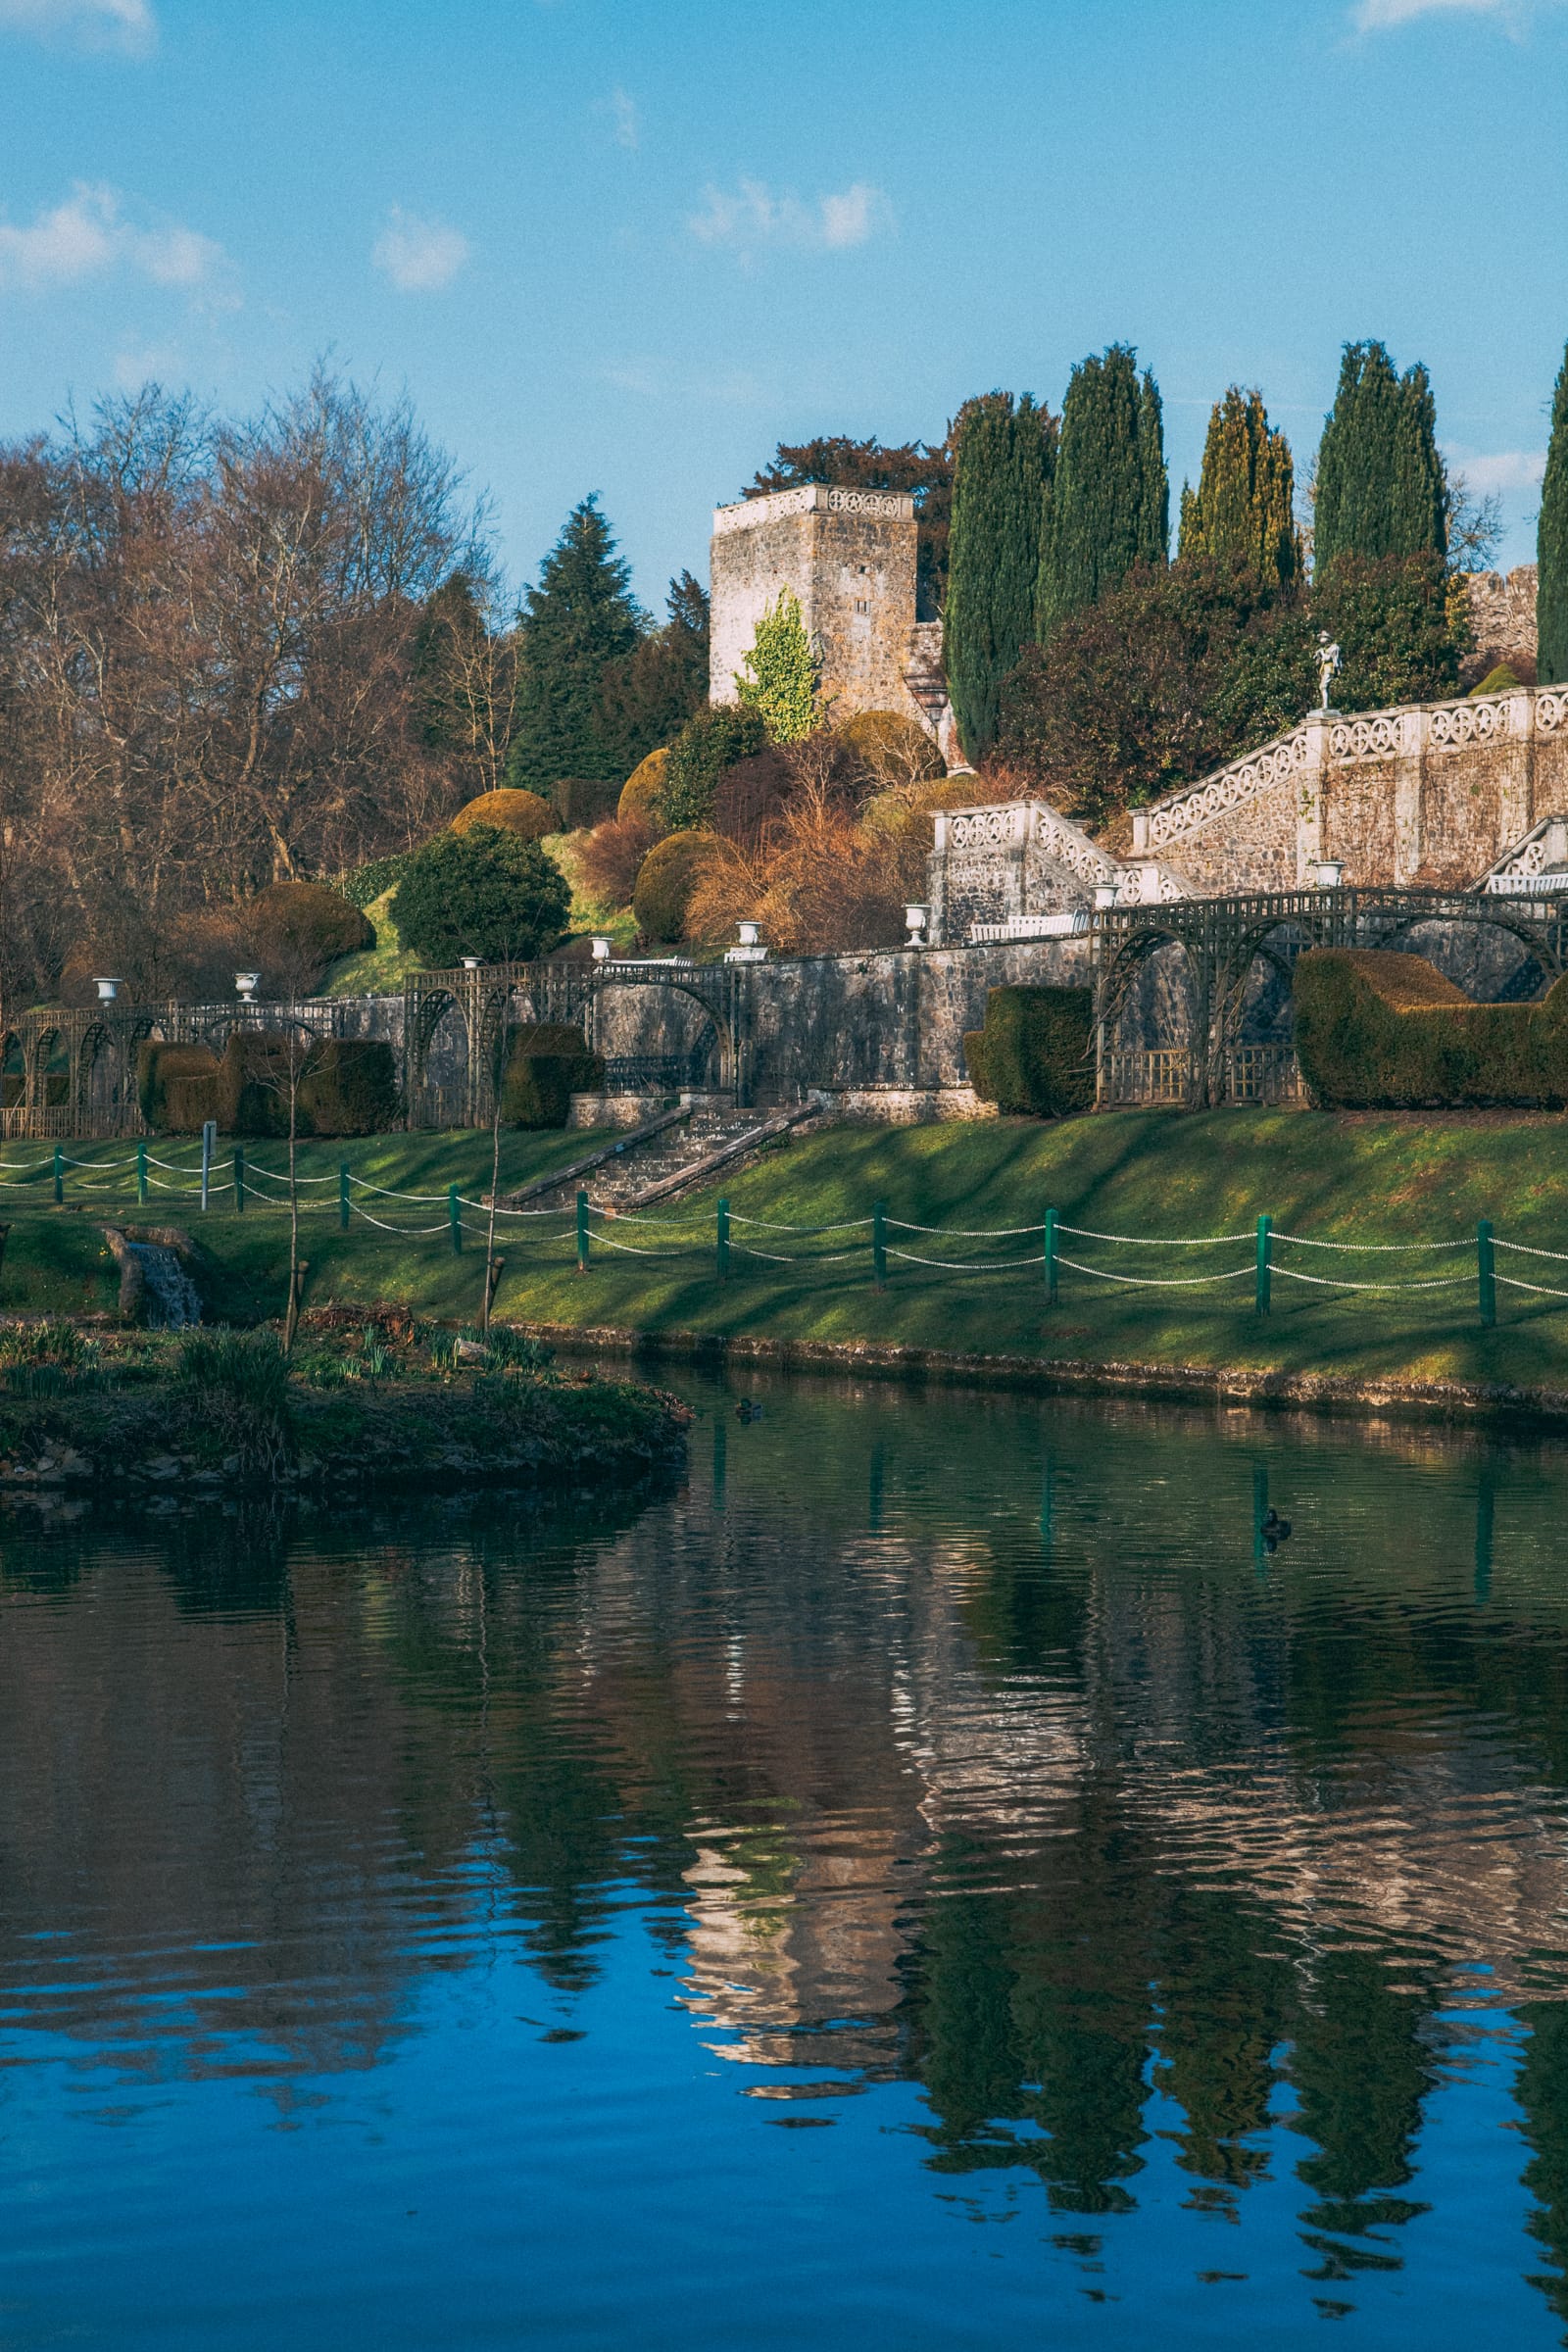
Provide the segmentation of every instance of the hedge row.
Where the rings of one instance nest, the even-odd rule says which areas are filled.
[[[1518,1005],[1474,1003],[1420,956],[1383,951],[1313,950],[1298,957],[1295,978],[1297,1053],[1303,1075],[1316,1100],[1333,1107],[1560,1106],[1568,1102],[1568,975],[1558,981],[1543,1003]]]
[[[984,1028],[964,1035],[965,1059],[976,1094],[1005,1113],[1059,1117],[1090,1108],[1095,1097],[1095,1075],[1091,1045],[1093,1017],[1091,992],[1080,988],[1016,985],[989,990]]]
[[[604,1086],[605,1057],[590,1051],[582,1029],[559,1024],[513,1024],[507,1032],[501,1102],[503,1123],[527,1129],[554,1129],[565,1126],[571,1094],[597,1092]]]
[[[374,1134],[395,1125],[401,1111],[392,1048],[381,1041],[317,1040],[307,1048],[274,1032],[233,1031],[220,1058],[204,1045],[174,1045],[147,1040],[138,1053],[138,1087],[143,1118],[159,1134],[198,1134],[209,1119],[227,1135],[280,1139],[289,1133],[290,1056],[305,1049],[293,1075],[296,1092],[296,1132],[304,1138]]]

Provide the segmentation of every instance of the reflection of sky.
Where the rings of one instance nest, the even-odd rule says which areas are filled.
[[[1248,2193],[1240,2226],[1195,2211],[1195,2180],[1175,2163],[1180,2110],[1152,2092],[1135,2214],[1053,2217],[1036,2182],[1015,2171],[942,2177],[928,2170],[927,2106],[914,2083],[880,2082],[858,2097],[782,2104],[742,2095],[780,2082],[778,2069],[726,2064],[694,2032],[660,1939],[630,1916],[621,1920],[597,1984],[571,2001],[552,1998],[505,1936],[476,1950],[464,1974],[420,1980],[404,2035],[371,2074],[298,2080],[283,2092],[215,2071],[195,2083],[131,2078],[56,2039],[4,2078],[5,2196],[0,2215],[8,2348],[31,2345],[68,2314],[77,2342],[242,2352],[358,2342],[399,2347],[522,2342],[699,2351],[875,2340],[926,2346],[1208,2344],[1247,2329],[1271,2345],[1318,2344],[1322,2306],[1353,2301],[1367,2340],[1394,2347],[1555,2342],[1548,2312],[1524,2278],[1538,2263],[1512,2155],[1519,2146],[1506,2089],[1517,2052],[1507,2021],[1494,2016],[1430,2100],[1408,2195],[1430,2210],[1367,2248],[1403,2257],[1400,2269],[1318,2279],[1300,2234],[1299,2140],[1283,2120],[1268,2133],[1269,2175]]]

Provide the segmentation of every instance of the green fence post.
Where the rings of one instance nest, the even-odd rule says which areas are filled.
[[[589,1200],[586,1190],[579,1189],[576,1195],[576,1240],[577,1269],[579,1273],[586,1273],[589,1269],[590,1239],[589,1224]]]
[[[886,1203],[880,1200],[873,1202],[872,1233],[873,1271],[875,1286],[879,1291],[885,1288],[887,1273],[886,1250]]]
[[[1045,1226],[1044,1261],[1048,1305],[1054,1305],[1057,1298],[1058,1282],[1057,1261],[1057,1211],[1053,1207],[1047,1209]]]
[[[448,1199],[449,1221],[453,1254],[462,1254],[462,1232],[461,1207],[458,1183],[449,1185]]]
[[[1272,1227],[1271,1217],[1265,1214],[1258,1217],[1256,1239],[1255,1310],[1260,1316],[1270,1313],[1271,1292],[1270,1239]]]
[[[245,1168],[243,1145],[236,1145],[233,1152],[233,1179],[236,1214],[243,1214],[245,1206]]]
[[[722,1282],[728,1279],[730,1246],[729,1223],[729,1202],[727,1198],[719,1197],[716,1208],[716,1240],[715,1250],[717,1279]]]
[[[53,1189],[54,1200],[57,1205],[63,1204],[64,1167],[63,1149],[58,1145],[54,1148],[53,1162]]]
[[[350,1223],[351,1204],[350,1196],[350,1168],[348,1163],[344,1162],[339,1165],[339,1206],[340,1228],[347,1231]]]
[[[1494,1327],[1496,1317],[1494,1230],[1490,1219],[1480,1219],[1477,1228],[1477,1262],[1480,1320],[1485,1327]]]
[[[145,1205],[148,1198],[147,1153],[145,1142],[138,1142],[136,1149],[136,1176],[137,1198],[139,1203]]]

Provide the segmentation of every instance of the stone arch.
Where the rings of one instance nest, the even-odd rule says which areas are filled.
[[[39,1031],[33,1043],[30,1071],[32,1102],[35,1106],[46,1108],[62,1107],[70,1102],[72,1090],[72,1057],[66,1029],[52,1023]]]
[[[14,1031],[8,1031],[0,1041],[0,1108],[11,1110],[20,1108],[25,1101],[27,1069],[25,1053],[20,1036]]]
[[[590,977],[587,995],[587,1009],[621,990],[659,989],[683,998],[704,1015],[709,1042],[702,1059],[713,1073],[718,1092],[735,1092],[739,1076],[736,1033],[723,994],[723,983],[671,974],[658,967],[619,969],[612,966]],[[701,1086],[706,1074],[698,1063],[699,1049],[693,1049],[686,1058],[691,1065],[680,1083]]]

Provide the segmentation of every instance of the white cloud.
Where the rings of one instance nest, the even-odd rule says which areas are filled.
[[[155,20],[146,0],[0,0],[0,26],[48,37],[66,37],[88,47],[113,48],[137,53],[151,49],[156,37]]]
[[[1492,18],[1504,24],[1509,30],[1516,31],[1530,0],[1356,0],[1350,15],[1357,29],[1364,32],[1394,28],[1430,15],[1461,13]]]
[[[613,136],[616,144],[626,149],[635,150],[640,144],[640,123],[639,113],[635,100],[622,88],[617,87],[612,94],[610,107],[613,122]]]
[[[77,183],[70,197],[51,210],[40,211],[29,224],[19,225],[0,220],[0,288],[38,292],[125,269],[160,285],[195,288],[210,281],[223,259],[221,248],[212,240],[174,221],[141,225],[123,216],[122,197],[110,186]]]
[[[819,250],[844,250],[866,242],[879,229],[892,223],[892,208],[884,193],[869,183],[858,181],[840,193],[824,195],[812,206],[789,191],[775,196],[763,182],[743,177],[733,194],[710,185],[705,191],[705,210],[689,219],[690,231],[702,242],[749,254],[765,245]]]
[[[449,284],[466,263],[470,250],[467,239],[459,231],[439,221],[424,220],[394,205],[388,214],[386,225],[372,248],[371,263],[402,292],[426,292],[438,290]]]
[[[1471,492],[1479,496],[1512,490],[1529,491],[1540,487],[1544,471],[1545,452],[1504,452],[1471,455],[1446,450],[1450,471],[1462,474]]]

